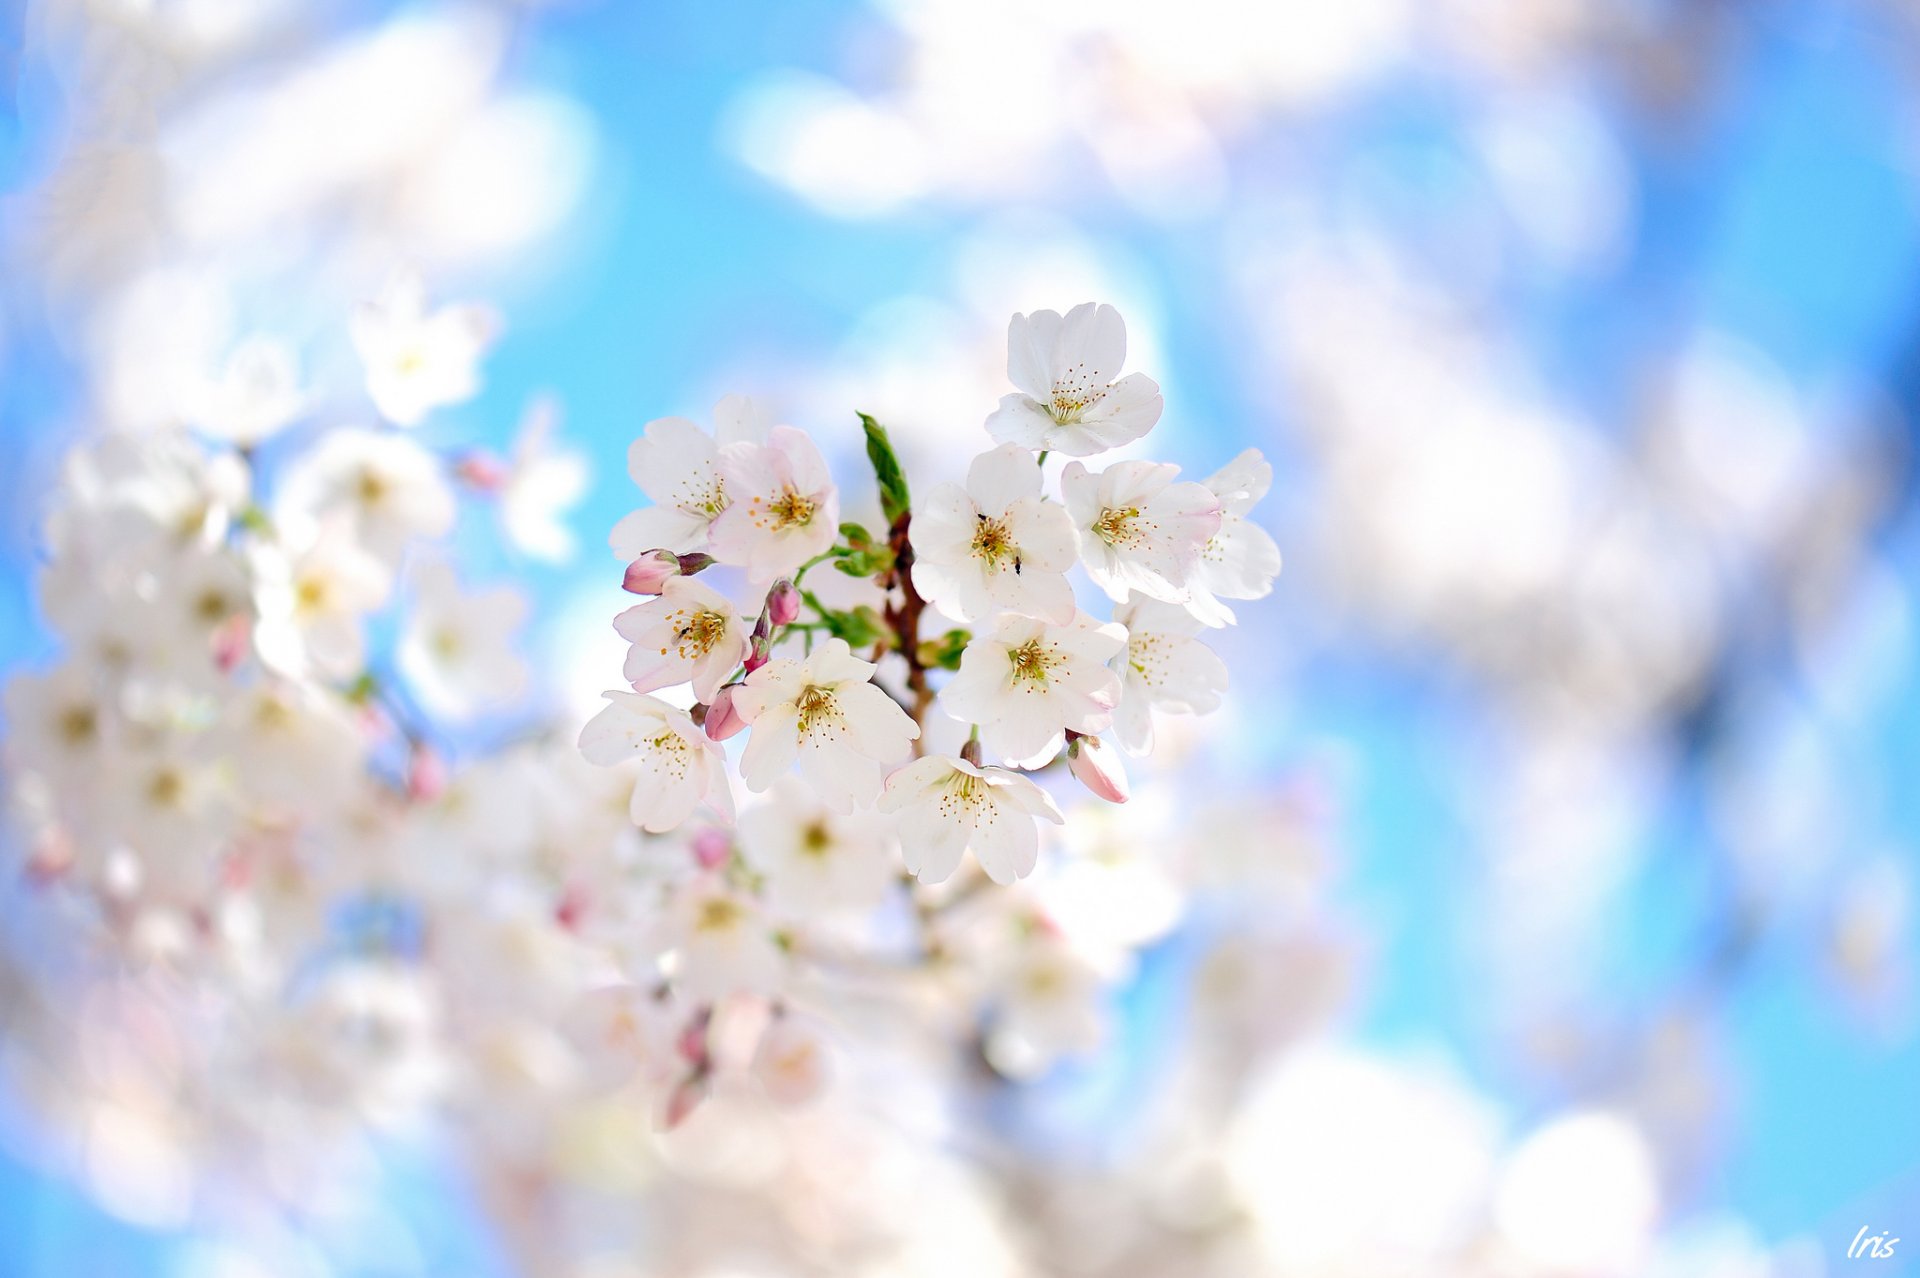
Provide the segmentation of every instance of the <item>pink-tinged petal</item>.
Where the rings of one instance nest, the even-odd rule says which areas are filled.
[[[929,787],[941,781],[958,768],[961,762],[950,756],[929,755],[911,761],[893,770],[886,778],[884,792],[875,805],[880,812],[896,812],[923,799]]]
[[[1117,381],[1102,399],[1082,413],[1078,426],[1097,446],[1073,450],[1079,456],[1120,446],[1138,439],[1150,432],[1163,415],[1164,401],[1157,383],[1145,374],[1133,373]]]
[[[798,712],[791,702],[782,702],[767,709],[752,722],[753,729],[740,762],[740,773],[748,788],[756,793],[763,793],[792,766],[799,753]],[[736,688],[735,705],[739,705],[741,692]]]
[[[629,476],[640,489],[657,502],[669,504],[677,500],[676,484],[695,473],[711,473],[718,450],[713,440],[697,424],[683,417],[666,417],[649,421],[628,449]]]
[[[704,517],[690,514],[670,505],[656,505],[631,512],[617,522],[609,537],[609,546],[623,560],[632,561],[652,550],[663,549],[679,553],[697,550],[707,544],[708,524]]]
[[[1204,481],[1205,486],[1218,495],[1226,512],[1231,515],[1242,515],[1269,492],[1273,478],[1273,467],[1258,448],[1247,448]]]
[[[806,681],[822,685],[836,685],[846,683],[865,683],[871,679],[876,669],[875,665],[854,656],[844,639],[832,637],[820,644],[805,661]]]
[[[1124,804],[1130,799],[1130,789],[1124,768],[1116,753],[1106,748],[1097,737],[1084,737],[1075,740],[1068,747],[1069,769],[1072,775],[1096,796],[1111,803]]]
[[[1137,680],[1130,680],[1122,699],[1115,710],[1113,731],[1123,749],[1137,756],[1143,756],[1151,752],[1153,745],[1153,729],[1150,701],[1147,688]]]

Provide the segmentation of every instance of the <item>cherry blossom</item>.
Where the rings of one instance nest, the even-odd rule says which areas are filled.
[[[1083,458],[1142,438],[1158,421],[1164,405],[1156,382],[1138,372],[1119,377],[1126,355],[1126,328],[1118,312],[1107,304],[1082,303],[1063,317],[1050,309],[1012,317],[1008,333],[1008,376],[1020,393],[1006,395],[985,425],[995,440]]]
[[[741,443],[729,445],[721,453],[720,468],[730,502],[712,522],[711,551],[719,561],[745,568],[750,581],[763,586],[828,550],[838,534],[839,498],[824,460],[810,436],[790,426],[776,426],[769,432],[766,444]]]
[[[1058,754],[1067,730],[1090,735],[1104,731],[1111,723],[1120,692],[1119,677],[1107,666],[1125,647],[1126,633],[1120,625],[1101,625],[1078,613],[1070,625],[1052,626],[1035,619],[1004,615],[993,630],[976,635],[964,650],[959,671],[940,696],[949,714],[979,726],[983,747],[1016,767],[1038,767]]]
[[[705,549],[712,524],[732,499],[720,463],[720,449],[738,444],[758,444],[765,440],[772,424],[762,408],[746,396],[728,396],[714,407],[715,435],[711,436],[690,420],[671,416],[649,421],[628,450],[629,477],[654,504],[628,514],[616,524],[609,539],[612,548],[622,560],[633,561],[650,551],[662,549],[678,554]]]
[[[824,642],[803,660],[779,658],[753,672],[732,694],[733,707],[752,730],[740,765],[748,789],[763,793],[796,762],[803,776],[837,812],[870,803],[879,791],[885,767],[902,761],[921,729],[885,692],[871,682],[876,667],[853,656],[845,641],[835,637]]]
[[[634,823],[653,834],[678,827],[703,804],[725,819],[732,820],[733,805],[723,753],[692,722],[687,713],[649,696],[617,690],[602,694],[608,702],[581,730],[579,748],[590,762],[603,766],[632,764],[635,781],[629,808]]]
[[[1265,496],[1272,483],[1272,468],[1257,449],[1247,449],[1202,483],[1220,499],[1222,517],[1219,531],[1208,541],[1188,579],[1190,596],[1185,606],[1208,627],[1232,624],[1235,617],[1221,599],[1251,600],[1267,596],[1281,568],[1281,554],[1271,534],[1246,517],[1252,506]]]
[[[415,426],[434,408],[466,401],[478,390],[478,362],[491,342],[496,325],[488,311],[473,305],[451,305],[428,311],[424,282],[416,273],[396,273],[379,300],[362,304],[353,317],[349,335],[365,366],[367,391],[383,417],[401,427]]]
[[[993,882],[1006,885],[1031,873],[1038,861],[1039,839],[1036,820],[1044,819],[1058,824],[1065,820],[1051,798],[1035,783],[1016,772],[998,767],[980,767],[956,756],[932,755],[911,762],[889,776],[878,806],[881,811],[898,814],[901,844],[907,869],[925,883],[940,883],[952,876],[968,849]]]
[[[1206,715],[1219,706],[1229,675],[1221,659],[1196,637],[1202,625],[1184,608],[1136,596],[1116,613],[1116,621],[1127,628],[1127,650],[1115,664],[1121,676],[1122,690],[1114,725],[1121,744],[1132,754],[1145,754],[1153,748],[1153,711]]]
[[[554,438],[559,416],[551,401],[540,398],[525,414],[497,494],[501,523],[509,542],[527,555],[546,562],[561,563],[573,557],[576,539],[562,517],[577,504],[587,487],[589,471],[583,454],[555,446]]]
[[[246,449],[256,446],[300,418],[308,409],[308,397],[300,383],[300,373],[294,353],[286,343],[267,337],[254,337],[235,347],[218,378],[209,380],[196,397],[188,413],[198,430]]]
[[[290,464],[282,480],[275,505],[275,520],[284,535],[299,537],[323,523],[345,526],[368,552],[394,567],[410,541],[440,537],[452,528],[456,504],[439,460],[409,437],[359,428],[330,431],[313,448]]]
[[[431,563],[413,574],[413,604],[397,649],[397,663],[416,696],[433,713],[455,721],[466,720],[486,708],[512,703],[524,693],[530,671],[514,649],[515,634],[524,622],[528,606],[525,596],[510,587],[464,592],[453,569],[445,563]]]
[[[914,584],[927,600],[956,618],[969,621],[1009,611],[1064,625],[1074,612],[1073,591],[1064,573],[1075,564],[1077,542],[1066,509],[1041,497],[1041,475],[1030,450],[1010,443],[980,455],[970,466],[966,487],[948,483],[929,492],[914,515],[911,532],[915,549]]]
[[[663,582],[657,599],[627,609],[615,619],[615,630],[631,644],[622,674],[637,692],[648,692],[691,680],[697,700],[710,704],[721,686],[747,658],[749,636],[733,603],[696,578],[674,575]]]
[[[1061,475],[1062,492],[1079,540],[1080,554],[1090,577],[1118,603],[1134,591],[1170,602],[1183,603],[1191,596],[1187,584],[1208,544],[1221,526],[1221,502],[1202,484],[1176,480],[1178,466],[1130,460],[1116,463],[1099,472],[1090,472],[1078,462],[1069,463]]]
[[[739,819],[739,840],[746,862],[766,877],[768,896],[786,909],[804,913],[870,909],[880,902],[898,872],[889,837],[889,821],[870,810],[835,811],[795,777],[782,777],[769,791],[766,800],[743,809]]]

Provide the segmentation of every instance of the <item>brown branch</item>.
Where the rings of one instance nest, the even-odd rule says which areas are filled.
[[[912,512],[901,512],[889,531],[889,545],[895,560],[886,582],[889,589],[898,588],[902,601],[897,605],[889,598],[882,615],[894,635],[895,646],[907,664],[908,672],[907,685],[913,696],[912,712],[916,723],[923,726],[934,697],[919,650],[920,619],[926,605],[913,583],[911,573],[915,555],[908,535]],[[915,755],[922,752],[922,744],[916,740]]]

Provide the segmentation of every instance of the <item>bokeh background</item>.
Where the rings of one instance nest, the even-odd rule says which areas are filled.
[[[1913,468],[1920,381],[1920,13],[1896,0],[1357,0],[1336,4],[909,0],[464,6],[214,0],[57,0],[8,11],[0,35],[0,670],[44,660],[54,643],[36,613],[37,502],[78,434],[163,402],[168,371],[245,317],[308,343],[323,366],[340,311],[397,258],[422,263],[443,293],[492,299],[507,319],[479,400],[429,428],[505,447],[528,400],[550,394],[595,478],[571,521],[583,550],[568,566],[501,563],[538,596],[531,641],[549,697],[597,692],[608,573],[602,534],[633,502],[623,451],[643,421],[749,390],[823,436],[875,412],[919,465],[957,473],[1002,382],[1006,315],[1105,299],[1128,316],[1132,355],[1168,395],[1155,451],[1202,473],[1247,444],[1266,450],[1278,478],[1262,516],[1288,557],[1278,589],[1219,644],[1235,676],[1230,785],[1289,789],[1326,814],[1341,909],[1365,953],[1338,1034],[1351,1049],[1457,1076],[1515,1125],[1576,1099],[1631,1103],[1662,1151],[1661,1215],[1730,1275],[1840,1272],[1858,1227],[1920,1233],[1920,1054],[1912,999],[1914,843],[1920,836],[1920,537]],[[204,1227],[122,1211],[37,1154],[34,1114],[0,1094],[0,1274],[215,1273]],[[327,1254],[341,1274],[506,1272],[481,1215],[428,1158],[394,1154],[379,1227]],[[1155,1064],[1157,973],[1183,962],[1178,935],[1148,957],[1118,1042],[1035,1107],[1035,1133],[1095,1126]],[[36,946],[30,891],[7,887],[0,946]],[[1417,1121],[1371,1145],[1420,1156]]]

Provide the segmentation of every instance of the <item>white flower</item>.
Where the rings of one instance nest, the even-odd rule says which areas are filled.
[[[805,1020],[788,1011],[773,1018],[762,1034],[754,1055],[752,1072],[775,1104],[790,1107],[804,1104],[820,1094],[828,1083],[829,1067],[825,1046],[818,1030]]]
[[[381,300],[360,305],[353,318],[349,335],[366,368],[367,390],[381,414],[398,426],[415,426],[431,409],[469,399],[478,387],[477,364],[492,338],[495,325],[491,315],[484,307],[451,304],[428,313],[423,282],[411,272],[395,276]]]
[[[259,617],[254,641],[262,659],[279,671],[298,676],[311,673],[334,678],[351,678],[364,666],[365,639],[362,618],[385,603],[393,582],[389,570],[339,528],[323,529],[310,545],[289,557],[264,549],[255,559],[255,596]]]
[[[226,705],[222,731],[223,748],[232,762],[240,791],[258,807],[318,818],[331,816],[346,804],[361,776],[366,749],[363,733],[339,696],[287,680],[262,679]]]
[[[1106,1033],[1104,987],[1098,970],[1063,939],[1045,928],[1033,928],[1010,954],[996,981],[996,1016],[985,1047],[988,1059],[998,1071],[1016,1079],[1038,1076],[1063,1055],[1082,1054],[1098,1048]]]
[[[744,660],[750,648],[749,634],[732,602],[692,576],[675,576],[666,580],[658,597],[623,611],[614,619],[615,630],[631,644],[622,673],[637,692],[647,692],[692,680],[696,700],[711,704],[719,688]]]
[[[1129,460],[1093,474],[1078,462],[1068,464],[1061,476],[1062,493],[1079,538],[1080,552],[1091,578],[1118,603],[1134,591],[1177,604],[1189,599],[1188,583],[1207,544],[1221,526],[1221,502],[1208,488],[1190,481],[1176,482],[1177,465]]]
[[[1126,633],[1119,625],[1098,625],[1081,613],[1067,626],[1050,626],[1036,619],[1003,615],[994,631],[975,635],[962,654],[960,670],[940,695],[949,715],[980,726],[983,747],[1017,767],[1037,767],[1052,758],[1063,744],[1065,729],[1094,735],[1109,727],[1120,690],[1118,677],[1107,665],[1125,646]]]
[[[1182,607],[1137,597],[1115,613],[1115,621],[1126,627],[1128,639],[1125,655],[1115,663],[1122,677],[1122,694],[1113,725],[1124,749],[1137,755],[1151,751],[1153,743],[1152,709],[1175,713],[1205,714],[1217,709],[1228,682],[1227,667],[1213,651],[1195,637],[1201,624]]]
[[[737,444],[758,444],[766,438],[770,423],[758,403],[744,396],[726,396],[715,405],[716,440],[687,418],[669,417],[650,421],[628,450],[628,469],[632,480],[655,504],[628,514],[617,523],[608,542],[621,559],[630,562],[651,550],[664,549],[680,554],[705,549],[713,521],[727,508],[731,497],[720,464],[720,449]]]
[[[452,529],[456,512],[455,499],[438,459],[412,440],[393,433],[359,429],[342,429],[329,432],[309,451],[290,464],[281,484],[275,508],[280,533],[299,538],[323,522],[344,523],[367,551],[394,567],[407,544],[415,538],[437,538]]]
[[[897,866],[888,849],[889,822],[870,811],[836,812],[794,778],[782,778],[770,791],[768,800],[743,810],[739,823],[740,844],[746,860],[766,878],[768,900],[797,913],[862,910],[878,905],[893,882]]]
[[[581,454],[555,447],[552,439],[557,416],[550,401],[540,400],[528,410],[515,442],[507,472],[498,494],[500,516],[508,541],[528,555],[547,562],[565,562],[574,554],[575,538],[561,517],[577,503],[587,487],[588,469]]]
[[[1037,818],[1060,824],[1064,819],[1051,798],[1037,784],[1013,771],[995,767],[979,767],[957,757],[935,755],[916,760],[890,774],[878,806],[881,811],[899,814],[899,832],[906,867],[926,884],[948,880],[969,848],[992,881],[1004,885],[1030,874],[1038,860]]]
[[[529,669],[513,648],[513,637],[526,618],[527,598],[509,586],[464,593],[450,565],[434,562],[413,573],[414,601],[396,653],[398,666],[426,710],[450,720],[466,720],[485,707],[513,702],[523,693],[529,678]]]
[[[985,426],[995,440],[1075,456],[1089,456],[1130,442],[1146,434],[1158,421],[1164,404],[1156,383],[1141,373],[1118,377],[1126,357],[1125,323],[1113,306],[1083,303],[1063,317],[1050,310],[1012,317],[1008,337],[1008,376],[1021,393],[1005,396]]]
[[[194,898],[211,886],[214,860],[230,828],[233,814],[228,794],[215,767],[192,748],[192,743],[173,736],[142,742],[115,754],[99,779],[99,791],[122,841],[134,850],[139,863],[143,891],[173,898]]]
[[[305,412],[309,402],[300,385],[299,370],[293,352],[283,341],[257,336],[242,343],[230,355],[219,378],[207,380],[190,409],[190,416],[197,429],[242,448],[251,448],[286,427]]]
[[[825,461],[808,434],[790,426],[775,426],[764,444],[731,444],[721,451],[720,466],[730,503],[712,523],[710,552],[720,561],[745,568],[750,581],[760,586],[795,571],[803,562],[829,549],[838,534],[838,496]]]
[[[677,1004],[653,991],[629,984],[599,987],[579,994],[559,1017],[560,1034],[574,1050],[586,1087],[594,1093],[610,1091],[639,1076],[649,1086],[665,1086],[681,1063],[675,1050],[676,1027],[671,1020]]]
[[[750,791],[765,792],[797,759],[801,772],[829,805],[842,812],[870,802],[879,790],[884,768],[904,759],[920,727],[886,693],[870,681],[876,667],[853,656],[845,641],[836,637],[824,641],[805,660],[775,659],[751,674],[733,693],[733,706],[753,730],[741,760],[741,773]]]
[[[1252,506],[1265,496],[1272,484],[1272,468],[1257,449],[1247,449],[1203,482],[1220,500],[1222,512],[1221,528],[1206,545],[1188,580],[1191,596],[1186,606],[1205,625],[1218,627],[1234,623],[1234,614],[1220,599],[1258,599],[1268,594],[1281,568],[1281,553],[1270,533],[1246,518]]]
[[[692,723],[688,714],[652,697],[616,690],[602,694],[611,704],[601,709],[582,729],[578,745],[588,761],[601,766],[632,764],[636,783],[629,803],[633,823],[654,834],[680,826],[703,802],[729,822],[734,813],[724,753]]]
[[[771,926],[756,901],[731,887],[717,875],[705,875],[688,883],[675,895],[667,921],[667,937],[675,953],[674,984],[690,1001],[707,1002],[738,992],[772,995],[780,991],[785,965]]]
[[[923,598],[957,619],[972,621],[999,612],[1011,612],[1065,624],[1074,612],[1073,591],[1064,574],[1076,560],[1076,538],[1066,509],[1042,499],[1040,471],[1033,452],[1009,443],[981,455],[971,464],[966,487],[948,483],[932,490],[913,513],[910,534],[914,552],[913,583]]]
[[[115,712],[87,662],[70,658],[68,663],[43,674],[16,673],[5,683],[4,704],[8,736],[6,744],[9,760],[36,773],[70,795],[82,795],[97,781],[117,732]]]

